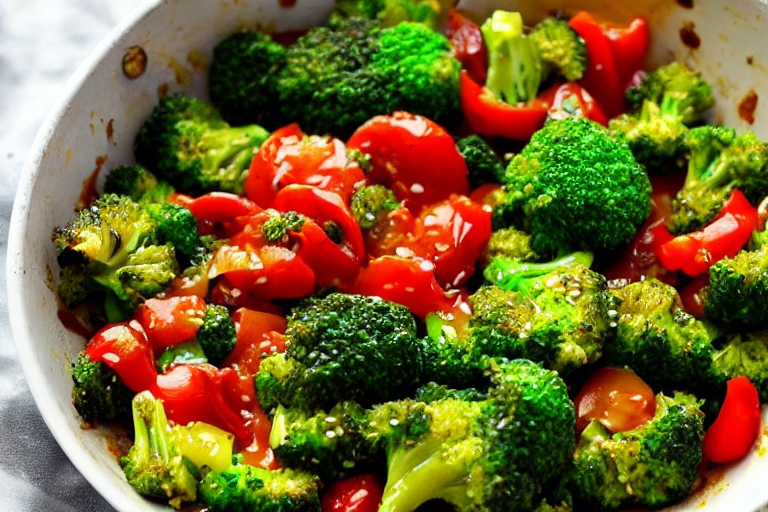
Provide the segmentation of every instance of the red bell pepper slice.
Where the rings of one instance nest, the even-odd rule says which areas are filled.
[[[603,30],[607,36],[616,67],[620,82],[625,88],[637,72],[644,69],[650,39],[648,22],[643,18],[635,18],[627,25],[614,24],[607,21],[602,21]]]
[[[416,214],[423,206],[442,200],[455,193],[465,195],[469,193],[468,171],[464,160],[456,147],[453,137],[442,127],[430,119],[405,112],[395,112],[391,115],[383,115],[372,118],[357,129],[349,139],[347,146],[370,156],[371,169],[368,175],[372,182],[381,184],[391,188],[398,200],[404,201],[406,206]]]
[[[237,334],[237,342],[235,347],[224,362],[223,366],[237,366],[238,371],[243,370],[246,374],[251,376],[257,372],[260,361],[263,356],[284,351],[286,347],[284,338],[282,336],[286,328],[286,320],[284,316],[260,311],[256,311],[245,308],[239,308],[232,315],[232,319],[235,325]]]
[[[215,191],[202,195],[189,201],[185,201],[184,205],[194,214],[198,221],[199,229],[201,235],[213,234],[220,238],[227,238],[241,229],[238,219],[259,213],[261,209],[257,204],[244,197],[232,193]]]
[[[532,101],[525,105],[511,105],[496,98],[493,94],[471,78],[464,69],[461,73],[461,91],[460,95],[461,105],[465,120],[470,131],[486,137],[502,137],[514,140],[528,140],[535,132],[541,128],[546,120],[548,112],[548,105],[537,99]]]
[[[455,57],[461,62],[462,66],[473,80],[479,83],[485,83],[488,65],[487,52],[480,26],[452,7],[449,12],[445,34],[453,48]]]
[[[155,383],[157,375],[152,347],[140,324],[135,321],[108,324],[95,334],[86,345],[84,352],[91,360],[103,362],[118,375],[120,379],[128,388],[137,393],[145,390]]]
[[[155,352],[159,354],[165,350],[186,341],[193,339],[202,323],[206,310],[206,302],[202,297],[194,295],[174,296],[163,298],[151,298],[140,304],[134,314],[134,318],[141,324]]]
[[[715,463],[727,463],[743,458],[753,447],[760,431],[761,419],[761,408],[757,390],[747,377],[740,376],[730,379],[727,383],[726,395],[722,406],[714,422],[709,428],[705,434],[703,442],[703,452],[706,459]]]
[[[735,189],[715,219],[701,230],[675,237],[660,246],[658,252],[659,262],[669,270],[681,270],[690,277],[706,273],[712,265],[723,258],[735,256],[747,242],[758,225],[758,212],[740,191]]]
[[[615,32],[615,26],[609,27],[604,21],[585,11],[580,11],[570,19],[569,24],[584,40],[587,46],[588,60],[587,68],[583,77],[579,83],[595,97],[610,119],[626,110],[624,85],[630,79],[622,80],[617,67],[617,60],[627,56],[614,54],[614,47],[618,48],[631,45],[629,36],[626,44],[617,42],[619,32]],[[609,37],[607,33],[610,28],[614,37]]]
[[[361,270],[352,286],[342,291],[369,296],[376,296],[408,307],[413,313],[422,318],[426,318],[427,314],[434,312],[450,312],[454,307],[455,299],[444,291],[435,279],[434,272],[434,265],[427,260],[408,259],[395,256],[381,256],[370,261],[367,267]]]
[[[282,212],[295,211],[313,220],[321,226],[328,222],[332,222],[342,229],[343,236],[341,246],[355,257],[358,261],[362,261],[365,255],[364,242],[361,229],[354,219],[344,199],[337,193],[312,186],[300,184],[293,184],[285,187],[278,192],[274,200],[274,208]]]
[[[301,232],[297,234],[297,239],[301,242],[297,254],[314,270],[317,287],[324,288],[353,281],[359,270],[362,261],[352,252],[349,244],[336,244],[318,224],[311,220],[307,220],[303,226]]]
[[[377,474],[371,473],[365,473],[334,482],[324,492],[321,501],[321,512],[377,512],[383,495],[383,486]]]

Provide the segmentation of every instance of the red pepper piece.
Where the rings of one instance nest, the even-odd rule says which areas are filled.
[[[485,83],[488,65],[486,48],[480,27],[456,9],[451,8],[449,12],[445,34],[451,43],[456,58],[461,62],[462,66],[473,80],[479,83]]]
[[[109,324],[95,334],[87,344],[84,351],[91,360],[103,362],[115,372],[123,383],[130,389],[137,393],[145,390],[155,383],[157,376],[153,351],[148,339],[140,324],[135,321]]]
[[[466,71],[461,71],[461,104],[464,117],[470,131],[486,137],[502,137],[515,140],[529,140],[532,134],[542,127],[547,117],[548,105],[538,99],[521,106],[508,104],[496,98],[493,94],[478,83],[474,81]]]
[[[658,256],[663,266],[669,270],[681,270],[686,274],[692,276],[703,274],[715,263],[725,257],[733,257],[747,242],[758,224],[758,212],[740,191],[735,189],[715,219],[701,230],[675,237],[659,247]]]
[[[563,84],[556,84],[540,94],[538,99],[549,105],[548,113],[550,117],[556,119],[580,113],[583,116],[604,126],[608,126],[608,118],[600,106],[589,92],[574,82],[567,82]]]
[[[717,417],[706,433],[703,442],[703,451],[706,459],[715,463],[725,463],[741,459],[752,449],[759,434],[761,422],[761,410],[758,393],[754,385],[744,375],[728,380],[725,399]]]
[[[187,296],[173,296],[165,298],[151,298],[140,304],[134,314],[134,318],[141,324],[155,352],[159,353],[182,342],[193,339],[202,323],[206,308],[205,300],[201,296],[191,295]]]

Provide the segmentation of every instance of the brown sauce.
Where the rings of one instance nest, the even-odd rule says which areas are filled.
[[[695,31],[695,27],[694,23],[690,22],[686,22],[681,28],[679,33],[681,41],[690,48],[695,50],[699,48],[701,44],[701,39]]]
[[[758,96],[754,90],[750,90],[739,103],[738,110],[739,117],[751,125],[755,122],[755,112],[758,102]]]

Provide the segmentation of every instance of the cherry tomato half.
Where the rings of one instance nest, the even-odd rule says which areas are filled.
[[[321,512],[377,512],[383,493],[383,488],[377,476],[372,474],[363,474],[335,482],[324,492],[321,502]]]

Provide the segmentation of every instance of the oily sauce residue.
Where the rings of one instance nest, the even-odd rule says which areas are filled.
[[[81,210],[93,203],[98,196],[96,189],[96,183],[100,172],[107,159],[107,155],[96,157],[96,167],[89,177],[85,181],[79,197],[75,206],[77,211]]]
[[[131,46],[123,56],[122,67],[124,75],[130,79],[136,79],[144,73],[147,67],[148,56],[142,47],[138,46]]]
[[[678,5],[679,5],[684,8],[688,9],[692,9],[694,4],[693,0],[677,0]]]
[[[698,49],[701,44],[701,39],[695,30],[695,26],[693,22],[685,22],[681,28],[679,33],[681,41],[687,46],[692,49]]]
[[[291,8],[295,6],[297,2],[297,0],[279,0],[279,3],[281,7],[286,8]]]
[[[755,122],[755,112],[758,102],[758,95],[754,90],[750,90],[739,103],[738,110],[739,117],[751,125]]]

